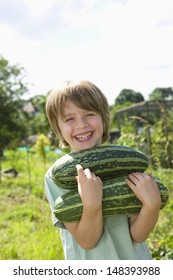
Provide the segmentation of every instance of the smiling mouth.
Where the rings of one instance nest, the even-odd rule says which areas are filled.
[[[75,138],[79,141],[84,141],[90,139],[93,134],[93,132],[86,132],[88,133],[79,134],[81,135],[76,135]]]

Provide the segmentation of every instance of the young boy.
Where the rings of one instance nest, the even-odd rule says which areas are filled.
[[[64,251],[66,260],[99,260],[118,259],[122,260],[139,259],[151,259],[151,255],[146,245],[145,241],[156,224],[159,213],[161,201],[160,194],[157,185],[151,175],[137,172],[130,174],[126,182],[142,203],[142,207],[139,215],[131,217],[122,216],[118,217],[110,217],[103,221],[102,212],[102,182],[99,177],[92,173],[89,168],[83,170],[82,166],[77,165],[77,174],[78,190],[83,203],[83,213],[81,219],[78,223],[62,223],[54,216],[53,211],[54,203],[57,197],[68,191],[55,185],[52,179],[51,171],[56,162],[49,169],[45,176],[45,180],[46,192],[52,213],[53,224],[60,228]],[[107,100],[99,88],[95,85],[88,81],[65,81],[61,87],[51,92],[47,98],[46,111],[50,124],[55,133],[60,140],[61,147],[69,146],[73,152],[101,145],[108,139],[109,118],[109,108]]]

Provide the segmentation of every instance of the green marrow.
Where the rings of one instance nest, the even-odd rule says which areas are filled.
[[[120,146],[110,145],[108,146],[101,146],[88,149],[66,155],[57,160],[52,170],[52,178],[55,183],[61,188],[70,189],[77,188],[77,182],[75,178],[77,174],[76,165],[79,164],[84,168],[90,168],[91,172],[100,177],[103,182],[114,178],[118,178],[122,176],[126,176],[133,172],[143,172],[147,169],[148,165],[148,159],[145,155],[138,151],[134,149],[127,146]]]
[[[127,185],[125,182],[126,175],[122,177],[115,179],[111,179],[104,182],[103,187],[103,196],[102,205],[103,217],[118,216],[122,215],[123,216],[130,216],[138,214],[142,206],[141,202],[140,202],[131,189]],[[55,216],[62,222],[76,222],[80,220],[83,211],[83,207],[81,199],[77,189],[73,189],[59,197],[57,199],[55,202],[54,211]],[[158,178],[154,176],[154,178],[158,186],[160,192],[161,198],[161,209],[167,204],[169,196],[168,195],[168,189]]]

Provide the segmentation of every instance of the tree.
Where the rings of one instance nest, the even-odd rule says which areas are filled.
[[[46,116],[45,108],[46,100],[47,96],[45,95],[37,95],[30,99],[33,105],[35,106],[37,113],[34,117],[33,122],[34,120],[34,126],[31,127],[35,127],[36,132],[34,133],[38,133],[47,134],[50,129],[50,126],[48,120]]]
[[[165,88],[155,88],[149,96],[149,100],[173,100],[173,88],[169,87]]]
[[[22,122],[23,118],[22,111],[22,107],[23,105],[20,99],[21,96],[27,91],[27,87],[23,80],[25,76],[25,72],[23,68],[17,65],[10,65],[8,61],[0,55],[0,102],[1,106],[0,115],[0,152],[2,153],[3,149],[9,146],[11,146],[15,143],[20,139],[22,133],[25,133],[22,129]]]
[[[41,113],[45,113],[45,109],[46,97],[45,95],[35,95],[34,97],[30,98],[30,100],[35,107],[37,112]]]
[[[115,100],[115,104],[117,105],[121,105],[128,102],[129,103],[138,103],[144,101],[144,99],[143,95],[139,92],[135,92],[134,90],[128,89],[123,89]]]

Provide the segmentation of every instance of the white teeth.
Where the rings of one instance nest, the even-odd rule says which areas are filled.
[[[78,135],[76,137],[77,139],[82,140],[86,139],[87,138],[92,134],[90,133],[84,133],[86,134]]]

